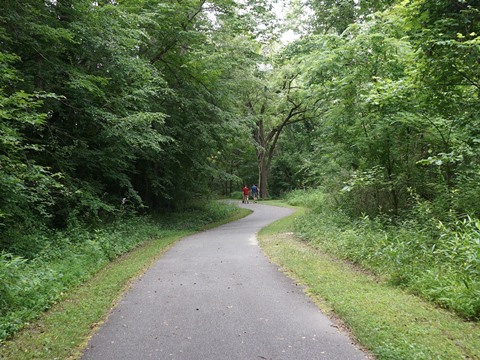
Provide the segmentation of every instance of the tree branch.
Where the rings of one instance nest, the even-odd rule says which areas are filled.
[[[177,45],[179,38],[177,34],[170,43],[166,45],[160,53],[153,57],[151,61],[152,65],[159,61],[162,60],[165,55],[173,48]],[[184,31],[186,31],[188,27],[193,21],[197,15],[201,13],[203,9],[203,5],[205,4],[206,0],[202,0],[199,5],[192,14],[189,14],[186,21],[180,24],[180,28]]]
[[[454,64],[452,64],[451,67],[472,85],[477,88],[480,89],[480,85],[469,77],[469,76],[462,71],[457,68]]]

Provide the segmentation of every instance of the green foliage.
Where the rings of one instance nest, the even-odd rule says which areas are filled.
[[[328,196],[322,191],[311,189],[306,190],[298,190],[290,192],[286,196],[286,201],[290,204],[294,206],[300,206],[305,207],[309,209],[315,209],[326,206]]]
[[[308,127],[295,127],[289,136],[279,141],[280,150],[273,165],[275,184],[285,189],[322,186],[333,196],[342,210],[353,217],[385,215],[397,217],[412,209],[418,201],[430,203],[431,215],[443,221],[448,221],[452,212],[460,217],[468,215],[478,216],[480,212],[478,193],[478,65],[477,58],[478,11],[467,2],[456,5],[446,2],[416,1],[387,7],[384,11],[347,26],[341,32],[329,31],[304,38],[286,48],[285,54],[293,57],[295,66],[301,69],[301,80],[309,86],[307,101],[314,110]],[[327,18],[314,18],[320,27],[332,25]],[[365,7],[382,8],[388,4],[365,2]],[[323,4],[313,4],[313,9],[318,12],[336,10],[323,8]]]
[[[478,299],[480,288],[480,221],[468,218],[462,221],[457,220],[447,225],[438,221],[431,220],[428,225],[418,221],[418,214],[427,211],[425,207],[417,209],[416,215],[409,220],[404,220],[400,223],[392,223],[390,219],[378,217],[374,219],[367,216],[354,221],[338,211],[333,204],[328,201],[328,196],[322,191],[297,192],[288,195],[289,204],[307,206],[312,210],[297,222],[297,230],[304,239],[314,245],[355,263],[385,278],[389,281],[444,307],[448,308],[469,319],[480,319],[480,309]]]
[[[241,148],[245,125],[236,116],[235,92],[241,72],[255,52],[255,42],[244,34],[256,32],[260,19],[270,16],[266,4],[237,4],[229,0],[206,3],[188,2],[166,4],[150,1],[95,2],[80,0],[75,2],[33,1],[18,2],[8,0],[0,5],[0,44],[0,118],[0,248],[10,251],[26,247],[20,232],[35,233],[38,228],[61,229],[112,220],[121,212],[152,212],[184,206],[193,198],[209,196],[208,188],[217,179],[236,181],[239,176],[231,171],[232,150]],[[248,10],[242,17],[240,8]]]
[[[52,192],[61,191],[62,187],[58,180],[57,174],[52,174],[48,167],[37,164],[33,159],[36,153],[42,150],[41,146],[31,141],[26,134],[31,131],[39,131],[44,127],[46,115],[39,110],[46,99],[56,97],[42,93],[27,93],[23,90],[11,91],[11,85],[21,81],[20,75],[15,70],[13,65],[19,58],[13,55],[1,52],[0,57],[0,197],[0,246],[11,241],[19,232],[35,228],[46,222],[51,215],[51,207],[53,203]]]
[[[240,200],[243,198],[243,193],[240,191],[235,191],[230,194],[230,198]]]
[[[311,32],[323,34],[330,33],[336,33],[341,34],[347,29],[349,25],[360,22],[370,15],[385,9],[395,1],[390,0],[368,0],[356,3],[352,1],[344,0],[327,0],[323,1],[307,0],[297,0],[291,2],[294,4],[296,17],[292,19],[297,26],[305,27],[306,21]],[[304,16],[306,6],[314,13],[314,16],[309,18]]]

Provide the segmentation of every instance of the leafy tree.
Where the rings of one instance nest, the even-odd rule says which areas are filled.
[[[396,1],[392,0],[368,0],[364,1],[344,0],[296,0],[292,1],[293,9],[290,17],[291,21],[295,22],[297,27],[304,28],[309,33],[313,33],[322,35],[330,33],[341,34],[351,25],[356,23],[359,24],[367,21],[369,17],[376,12],[382,11],[386,9]],[[305,13],[310,14],[310,16],[304,16]]]
[[[33,159],[33,155],[42,150],[40,146],[30,141],[25,134],[35,129],[39,130],[44,126],[46,114],[39,111],[44,100],[53,96],[42,93],[27,93],[21,90],[13,90],[15,84],[20,81],[20,74],[14,69],[13,65],[18,59],[16,55],[0,52],[0,184],[0,246],[9,246],[14,238],[24,230],[30,231],[39,227],[49,219],[53,200],[52,192],[61,191],[62,187],[57,178],[57,174],[52,174],[48,167],[37,164]]]
[[[180,205],[205,192],[205,188],[216,178],[235,178],[215,159],[226,159],[234,147],[232,139],[245,132],[243,123],[235,116],[234,98],[239,74],[253,53],[249,48],[253,38],[262,36],[267,41],[266,28],[260,26],[261,19],[269,16],[268,3],[252,2],[236,3],[231,0],[171,2],[167,4],[152,0],[115,2],[111,1],[91,2],[87,0],[34,2],[2,2],[0,39],[6,60],[8,56],[18,61],[5,60],[6,78],[15,72],[22,81],[11,82],[2,94],[5,99],[23,96],[40,119],[35,126],[17,126],[13,118],[4,131],[12,131],[27,144],[24,148],[12,143],[6,151],[12,154],[28,153],[30,163],[35,164],[52,183],[44,219],[38,221],[49,226],[60,227],[76,224],[79,220],[89,223],[116,214],[123,201],[138,209],[160,210]],[[40,94],[55,94],[38,101]],[[19,202],[13,199],[6,208]],[[15,168],[14,173],[20,177],[20,170]],[[237,57],[241,50],[245,56]]]
[[[268,181],[272,163],[280,136],[285,127],[300,121],[304,121],[308,110],[304,104],[305,100],[302,96],[302,86],[298,82],[298,73],[292,73],[290,68],[286,66],[281,71],[275,72],[275,65],[258,63],[254,67],[249,77],[245,78],[241,100],[244,104],[244,115],[251,125],[253,141],[255,145],[258,169],[258,183],[261,197],[269,197]]]
[[[411,52],[408,42],[400,40],[402,36],[402,28],[389,17],[388,22],[381,19],[369,22],[364,25],[353,25],[344,34],[313,37],[305,42],[304,47],[316,50],[306,52],[302,56],[306,69],[304,81],[310,85],[311,107],[316,109],[318,123],[314,126],[316,137],[312,139],[315,150],[306,156],[307,160],[303,164],[302,171],[313,176],[308,183],[318,183],[318,176],[325,179],[333,177],[338,178],[332,184],[338,190],[364,189],[351,194],[356,208],[362,211],[376,212],[380,208],[397,212],[407,186],[402,179],[406,167],[415,165],[414,159],[402,157],[409,146],[414,146],[409,142],[405,142],[404,134],[415,130],[407,121],[413,117],[408,112],[408,105],[405,99],[411,90],[405,79]],[[316,170],[320,165],[324,170],[322,175]],[[317,143],[316,139],[322,138],[322,143]],[[328,175],[328,169],[335,172]],[[344,187],[344,182],[349,183],[348,187]]]
[[[441,140],[438,147],[432,147],[422,163],[431,174],[431,178],[441,210],[453,209],[461,214],[466,212],[480,214],[480,209],[472,203],[477,202],[478,186],[478,157],[474,154],[478,153],[478,101],[480,80],[478,70],[480,15],[477,1],[470,1],[454,3],[446,1],[435,2],[425,1],[412,3],[402,9],[409,25],[412,42],[419,48],[416,71],[413,75],[417,85],[421,89],[423,105],[421,114],[431,123]]]
[[[459,213],[477,213],[478,209],[463,194],[471,199],[477,188],[478,178],[473,174],[478,166],[475,154],[478,148],[477,118],[478,92],[476,81],[477,21],[478,12],[472,4],[452,5],[445,2],[440,7],[427,1],[396,5],[386,11],[348,26],[342,33],[312,36],[299,41],[294,46],[302,49],[297,55],[297,63],[302,65],[302,80],[308,87],[310,106],[316,110],[316,120],[309,137],[314,151],[298,143],[295,148],[308,149],[294,172],[306,174],[304,184],[329,185],[338,199],[343,199],[343,204],[356,214],[386,212],[397,214],[403,209],[409,209],[417,200],[433,202],[437,216],[443,217],[451,208]],[[306,133],[290,137],[295,141],[305,141]],[[296,127],[297,131],[306,132],[302,127]]]

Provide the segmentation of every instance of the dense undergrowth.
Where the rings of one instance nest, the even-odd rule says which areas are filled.
[[[95,229],[79,227],[60,232],[31,235],[22,240],[33,245],[25,248],[24,253],[20,255],[22,249],[18,248],[16,254],[4,252],[0,253],[0,342],[35,318],[43,311],[62,298],[65,292],[88,279],[106,264],[144,242],[180,231],[196,231],[210,223],[226,218],[236,211],[235,207],[222,203],[212,202],[191,207],[183,212],[153,217],[133,217],[120,219],[114,223]]]
[[[480,220],[467,217],[462,220],[453,220],[447,224],[434,219],[423,221],[412,215],[408,220],[393,222],[392,219],[379,217],[373,219],[366,216],[356,219],[349,218],[331,204],[327,195],[318,191],[299,191],[291,193],[288,198],[289,204],[305,206],[312,210],[297,220],[297,230],[301,237],[312,245],[342,258],[353,262],[383,278],[394,285],[404,288],[436,304],[454,311],[465,318],[476,320],[480,319]]]

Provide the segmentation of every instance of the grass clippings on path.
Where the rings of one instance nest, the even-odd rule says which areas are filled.
[[[362,346],[367,349],[379,359],[405,360],[420,359],[443,359],[447,360],[462,359],[480,359],[480,327],[478,323],[466,321],[447,311],[437,308],[426,302],[397,288],[392,287],[346,263],[321,252],[296,239],[292,231],[292,225],[297,213],[289,218],[284,219],[261,231],[259,235],[260,244],[267,255],[289,275],[306,286],[309,295],[323,311],[338,319],[347,327]]]

